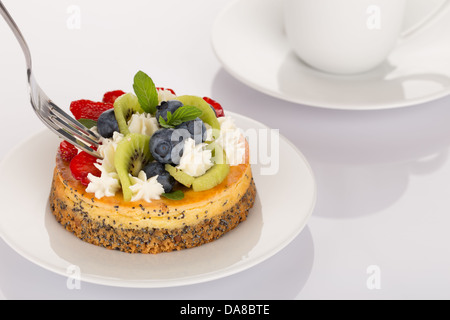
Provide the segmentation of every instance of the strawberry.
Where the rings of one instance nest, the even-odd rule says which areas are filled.
[[[95,176],[100,177],[101,173],[99,169],[93,165],[97,162],[97,158],[83,151],[74,157],[70,163],[70,169],[74,178],[80,181],[83,185],[87,186],[90,182],[88,178],[88,174],[90,173]]]
[[[89,119],[97,121],[100,115],[105,111],[114,108],[113,104],[101,102],[96,102],[89,100],[78,100],[72,102],[70,106],[70,110],[76,119],[78,120],[82,118],[85,119]]]
[[[155,88],[159,91],[162,91],[167,90],[173,94],[174,95],[176,95],[176,92],[175,94],[174,90],[167,88],[159,87]]]
[[[225,116],[224,111],[221,105],[216,101],[210,98],[206,97],[203,98],[203,99],[212,106],[216,113],[216,115],[219,119],[219,117],[223,117]]]
[[[114,104],[115,100],[122,95],[126,93],[125,92],[121,90],[116,90],[114,91],[106,92],[103,97],[103,103],[107,103]]]
[[[78,149],[70,143],[66,141],[62,141],[60,144],[59,149],[60,154],[63,160],[69,162],[78,154]]]

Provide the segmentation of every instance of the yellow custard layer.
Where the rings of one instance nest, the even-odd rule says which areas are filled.
[[[252,182],[252,176],[251,167],[247,158],[246,164],[231,167],[227,178],[219,185],[212,189],[199,193],[187,188],[180,188],[185,194],[184,200],[171,200],[164,198],[160,200],[155,200],[150,203],[144,201],[136,202],[124,202],[121,191],[113,197],[95,198],[94,194],[85,192],[86,187],[73,177],[70,171],[69,163],[62,160],[58,153],[56,160],[53,185],[53,198],[58,200],[60,204],[67,210],[75,212],[81,212],[85,217],[92,221],[119,228],[138,229],[151,228],[172,230],[194,225],[206,219],[211,219],[235,206],[249,189]]]

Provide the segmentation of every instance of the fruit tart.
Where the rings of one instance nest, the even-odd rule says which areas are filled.
[[[50,207],[58,222],[83,241],[106,248],[131,253],[148,253],[153,254],[191,248],[216,240],[245,220],[255,201],[256,191],[250,164],[248,144],[241,131],[235,125],[233,119],[225,114],[220,104],[211,99],[188,95],[177,96],[173,90],[156,87],[152,79],[140,70],[134,78],[133,91],[128,93],[119,90],[106,93],[101,101],[78,100],[71,103],[70,109],[76,119],[101,136],[101,143],[97,150],[99,157],[94,157],[64,141],[60,144],[57,154],[50,196]]]

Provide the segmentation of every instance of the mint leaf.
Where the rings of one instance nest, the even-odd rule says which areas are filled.
[[[196,107],[190,106],[182,106],[184,107],[179,108],[175,111],[173,115],[173,119],[181,121],[181,123],[193,120],[202,115],[203,113],[201,110]]]
[[[77,121],[79,122],[87,128],[90,129],[95,126],[97,126],[97,122],[95,120],[89,119],[81,118]]]
[[[159,118],[159,121],[158,121],[161,127],[169,129],[167,128],[174,128],[171,125],[167,124],[167,123],[161,115]]]
[[[141,71],[139,71],[134,78],[133,88],[136,95],[141,106],[144,111],[153,115],[156,113],[156,108],[158,104],[158,95],[156,87],[152,79],[148,75]]]
[[[167,122],[168,123],[172,123],[172,114],[169,110],[166,114]]]
[[[163,193],[162,196],[168,199],[173,200],[180,200],[184,199],[184,193],[180,190],[178,190],[171,193]]]
[[[174,128],[179,125],[185,122],[194,120],[201,116],[203,112],[196,107],[190,106],[184,106],[177,109],[173,114],[169,111],[167,114],[167,121],[160,116],[159,121],[160,125],[165,128]]]

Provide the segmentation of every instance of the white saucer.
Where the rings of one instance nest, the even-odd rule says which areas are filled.
[[[299,235],[306,225],[315,205],[316,197],[316,186],[314,177],[306,158],[286,139],[280,136],[279,171],[274,175],[261,175],[261,169],[268,166],[257,164],[251,164],[257,190],[257,200],[247,220],[221,238],[211,243],[195,248],[174,252],[152,255],[130,254],[109,250],[83,242],[67,231],[57,222],[50,210],[48,200],[54,164],[55,153],[60,140],[46,129],[18,145],[0,164],[0,172],[3,184],[9,186],[2,189],[0,196],[0,237],[17,252],[25,258],[46,269],[66,277],[73,277],[76,270],[80,271],[80,280],[104,285],[141,288],[170,287],[199,283],[225,277],[247,269],[262,262],[280,251]],[[266,130],[266,126],[251,119],[228,112],[236,120],[236,124],[245,131],[251,128]],[[296,182],[292,188],[292,181]]]
[[[383,109],[410,106],[434,100],[450,94],[450,12],[433,25],[410,39],[399,44],[383,65],[367,73],[353,76],[339,76],[326,74],[311,68],[299,60],[290,50],[283,29],[281,1],[271,0],[238,0],[229,5],[217,18],[212,31],[212,44],[216,54],[225,69],[233,76],[245,84],[266,94],[295,103],[318,107],[353,110]]]

